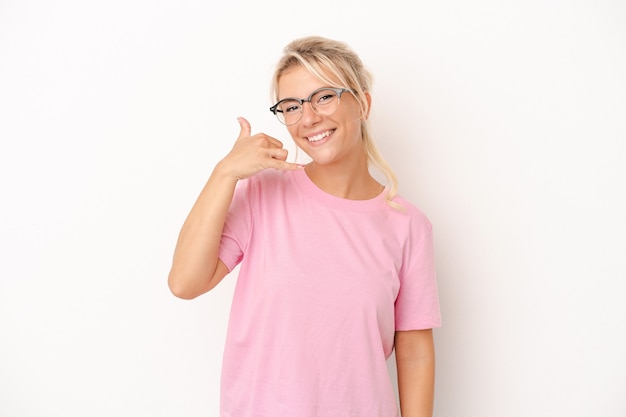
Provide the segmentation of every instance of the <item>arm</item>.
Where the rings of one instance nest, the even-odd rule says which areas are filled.
[[[401,412],[401,417],[432,417],[434,396],[435,355],[432,329],[425,330],[405,331],[395,332],[395,351]]]
[[[233,148],[226,157],[217,164],[186,219],[179,235],[168,280],[169,287],[173,294],[183,299],[192,299],[214,288],[228,272],[228,267],[218,259],[220,241],[224,224],[238,180],[247,178],[266,168],[285,169],[299,169],[298,165],[285,162],[287,154],[280,141],[264,134],[250,135],[250,125],[245,119],[239,118],[241,132]]]

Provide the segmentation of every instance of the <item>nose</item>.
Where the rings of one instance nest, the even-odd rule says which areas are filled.
[[[302,117],[301,121],[305,126],[312,125],[320,121],[321,117],[314,111],[312,106],[310,102],[305,102],[302,106]]]

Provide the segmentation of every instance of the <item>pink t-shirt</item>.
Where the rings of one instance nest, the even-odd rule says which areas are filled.
[[[402,211],[390,207],[385,201],[385,192],[372,200],[346,200],[325,193],[310,180],[304,171],[282,171],[266,170],[238,185],[224,229],[219,257],[231,270],[241,261],[241,266],[233,300],[223,362],[221,390],[221,416],[226,417],[395,417],[399,414],[386,362],[393,349],[395,331],[425,329],[441,326],[433,251],[431,224],[422,212],[400,197],[393,199],[406,209]]]

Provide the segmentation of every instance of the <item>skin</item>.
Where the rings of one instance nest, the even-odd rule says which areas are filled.
[[[432,329],[425,330],[397,331],[395,337],[395,350],[401,417],[432,417],[434,397],[435,363],[435,353]]]
[[[226,266],[218,257],[218,253],[222,230],[237,182],[266,169],[296,170],[304,169],[312,181],[325,192],[342,198],[360,200],[376,197],[384,188],[369,173],[367,157],[361,137],[361,116],[358,103],[352,94],[344,93],[337,111],[329,116],[319,116],[312,109],[309,102],[304,104],[302,118],[298,123],[287,127],[293,141],[313,159],[306,167],[286,162],[287,152],[280,141],[263,133],[251,134],[251,126],[245,118],[239,118],[240,133],[232,149],[216,166],[182,226],[174,253],[168,284],[173,294],[182,299],[192,299],[214,288],[229,271]],[[432,417],[434,385],[434,352],[432,330],[396,331],[395,345],[401,412],[402,417]],[[313,91],[327,85],[302,67],[298,66],[284,72],[279,80],[278,93],[280,99],[288,97],[305,98]],[[313,142],[308,139],[321,133],[331,133],[321,141]],[[372,97],[366,93],[369,108]]]

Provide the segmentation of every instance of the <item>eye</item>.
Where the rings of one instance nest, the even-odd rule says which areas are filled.
[[[300,103],[294,100],[290,100],[280,104],[279,108],[283,113],[287,114],[299,111],[301,107]]]
[[[319,105],[324,105],[329,103],[333,101],[337,96],[335,92],[331,90],[323,90],[325,91],[321,91],[315,95],[315,103]]]

